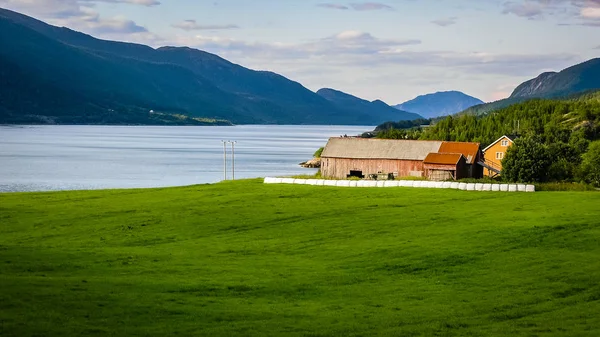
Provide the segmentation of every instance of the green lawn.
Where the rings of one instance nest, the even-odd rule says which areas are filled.
[[[0,336],[171,336],[176,335],[215,336],[600,336],[600,192],[499,193],[407,188],[372,189],[319,187],[296,185],[263,185],[259,179],[179,188],[140,190],[0,194]]]

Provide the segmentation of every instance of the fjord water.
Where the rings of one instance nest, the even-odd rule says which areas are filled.
[[[223,140],[235,140],[235,179],[282,175],[311,174],[317,170],[301,168],[298,164],[311,158],[315,150],[324,145],[330,136],[355,135],[374,128],[370,126],[305,126],[246,125],[242,126],[165,127],[157,126],[0,126],[0,192],[120,188],[135,188],[177,186],[217,182],[223,180]],[[227,148],[228,179],[231,179],[231,144]]]

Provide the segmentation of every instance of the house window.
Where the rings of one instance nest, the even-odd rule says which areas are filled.
[[[501,142],[501,146],[506,147],[508,147],[509,143],[508,140],[502,140]]]
[[[504,152],[496,152],[496,159],[502,160],[504,157]]]

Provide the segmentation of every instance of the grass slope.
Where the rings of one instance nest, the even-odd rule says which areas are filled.
[[[352,189],[283,185],[263,185],[258,179],[179,188],[136,190],[16,194],[0,194],[0,336],[58,336],[81,335],[165,336],[176,335],[215,336],[392,336],[600,336],[600,193],[586,192],[546,193],[485,193],[422,189]]]

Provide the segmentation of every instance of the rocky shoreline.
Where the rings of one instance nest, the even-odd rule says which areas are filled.
[[[302,167],[307,168],[320,168],[321,166],[321,159],[319,158],[314,158],[308,161],[298,164]]]

